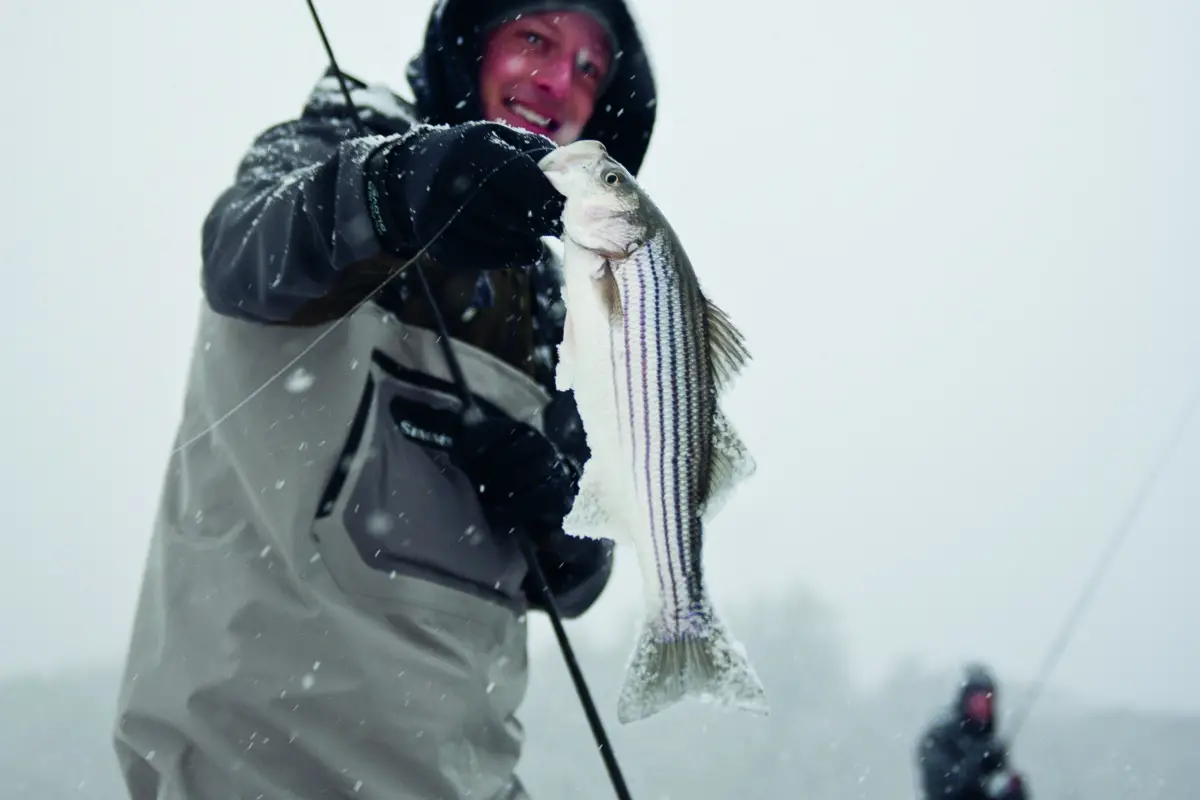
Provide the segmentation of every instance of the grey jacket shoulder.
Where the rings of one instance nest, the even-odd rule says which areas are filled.
[[[204,222],[202,234],[202,287],[208,304],[219,314],[265,323],[303,323],[306,317],[324,318],[339,313],[365,293],[363,286],[382,279],[386,268],[372,224],[364,190],[364,167],[376,147],[411,130],[419,121],[413,106],[389,91],[350,79],[353,99],[365,134],[360,136],[340,96],[340,88],[332,75],[326,75],[315,87],[298,117],[270,127],[256,138],[238,166],[232,184],[218,196]],[[338,311],[323,315],[318,312],[325,306],[336,306]]]

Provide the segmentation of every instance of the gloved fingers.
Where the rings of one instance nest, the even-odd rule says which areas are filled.
[[[533,469],[521,470],[508,469],[484,480],[480,499],[495,521],[517,521],[522,524],[549,526],[557,528],[570,509],[573,500],[569,480],[563,475],[547,474]]]
[[[533,161],[520,157],[501,165],[480,180],[473,188],[479,190],[466,202],[470,207],[472,217],[502,230],[515,239],[552,235],[560,230],[562,212],[566,202]]]
[[[499,246],[492,246],[467,239],[448,238],[443,236],[435,239],[426,251],[436,261],[452,267],[465,267],[486,270],[512,270],[525,268],[537,261],[542,255],[541,246],[538,242],[517,246],[510,244]]]
[[[430,250],[435,258],[452,263],[483,268],[498,266],[513,268],[528,266],[541,256],[541,236],[561,235],[561,203],[552,198],[533,200],[509,189],[502,180],[498,183],[485,184],[475,193],[446,192],[436,204],[429,202],[417,216],[415,226],[422,241],[431,242]]]
[[[515,494],[527,505],[531,517],[558,525],[569,511],[573,502],[573,495],[569,492],[570,482],[562,475],[534,477]]]
[[[462,202],[447,209],[445,215],[446,220],[454,217],[450,227],[458,229],[458,234],[484,239],[493,239],[495,244],[519,245],[532,242],[542,235],[552,235],[556,225],[561,226],[561,216],[565,201],[561,196],[554,197],[543,193],[536,183],[523,186],[498,173],[491,181],[478,187],[476,193],[464,196]]]
[[[532,505],[543,505],[542,493],[553,490],[554,486],[561,485],[567,475],[557,464],[557,454],[551,449],[548,454],[544,442],[539,442],[528,434],[507,442],[503,446],[481,453],[471,465],[479,474],[488,476],[487,483],[496,490],[510,496],[519,496]]]
[[[506,417],[491,416],[477,422],[461,425],[455,436],[455,442],[452,455],[455,461],[467,465],[486,464],[485,459],[489,459],[495,451],[500,450],[519,435],[518,423]]]
[[[527,266],[535,262],[541,254],[541,242],[529,231],[516,231],[492,220],[465,213],[454,217],[448,214],[445,220],[427,218],[419,227],[424,241],[428,242],[431,255],[441,261],[481,269],[491,268],[498,265]]]
[[[486,134],[510,149],[527,154],[536,161],[546,154],[556,149],[557,145],[549,137],[520,128],[501,123],[487,123],[485,128]]]

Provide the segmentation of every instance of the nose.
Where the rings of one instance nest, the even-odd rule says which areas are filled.
[[[571,88],[574,68],[573,59],[567,55],[563,54],[546,60],[539,64],[533,77],[535,85],[541,90],[558,99],[566,98]]]

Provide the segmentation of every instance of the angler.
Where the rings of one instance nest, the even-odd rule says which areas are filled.
[[[201,800],[237,798],[525,798],[516,770],[523,742],[518,712],[527,683],[526,610],[539,607],[515,533],[531,536],[559,611],[574,618],[590,609],[609,580],[612,542],[566,536],[560,529],[588,454],[573,397],[553,385],[563,314],[558,273],[540,237],[560,234],[563,200],[536,164],[554,146],[583,138],[599,140],[633,174],[641,167],[656,119],[656,84],[636,26],[622,0],[503,1],[440,0],[429,17],[423,49],[407,64],[412,103],[384,87],[350,79],[355,117],[332,70],[315,87],[297,118],[269,127],[255,140],[202,224],[201,308],[174,451],[167,463],[130,641],[113,735],[131,800]],[[459,394],[435,331],[438,310],[483,420],[463,425]],[[428,245],[420,260],[438,308],[431,308],[410,270],[396,271]]]
[[[1007,747],[997,734],[995,716],[998,689],[996,681],[982,665],[969,665],[966,670],[949,713],[926,729],[918,745],[917,762],[923,800],[1028,800],[1023,777],[1009,767]]]

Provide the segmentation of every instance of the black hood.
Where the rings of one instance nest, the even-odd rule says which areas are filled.
[[[480,30],[501,13],[530,5],[528,0],[437,0],[429,19],[423,49],[408,65],[407,75],[420,115],[433,124],[454,124],[481,119],[482,111],[478,94],[478,71],[482,53]],[[615,159],[636,175],[647,151],[656,116],[656,89],[651,65],[635,22],[622,0],[560,0],[555,7],[595,8],[602,11],[618,40],[616,67],[603,94],[597,100],[593,115],[580,137],[601,141]]]

